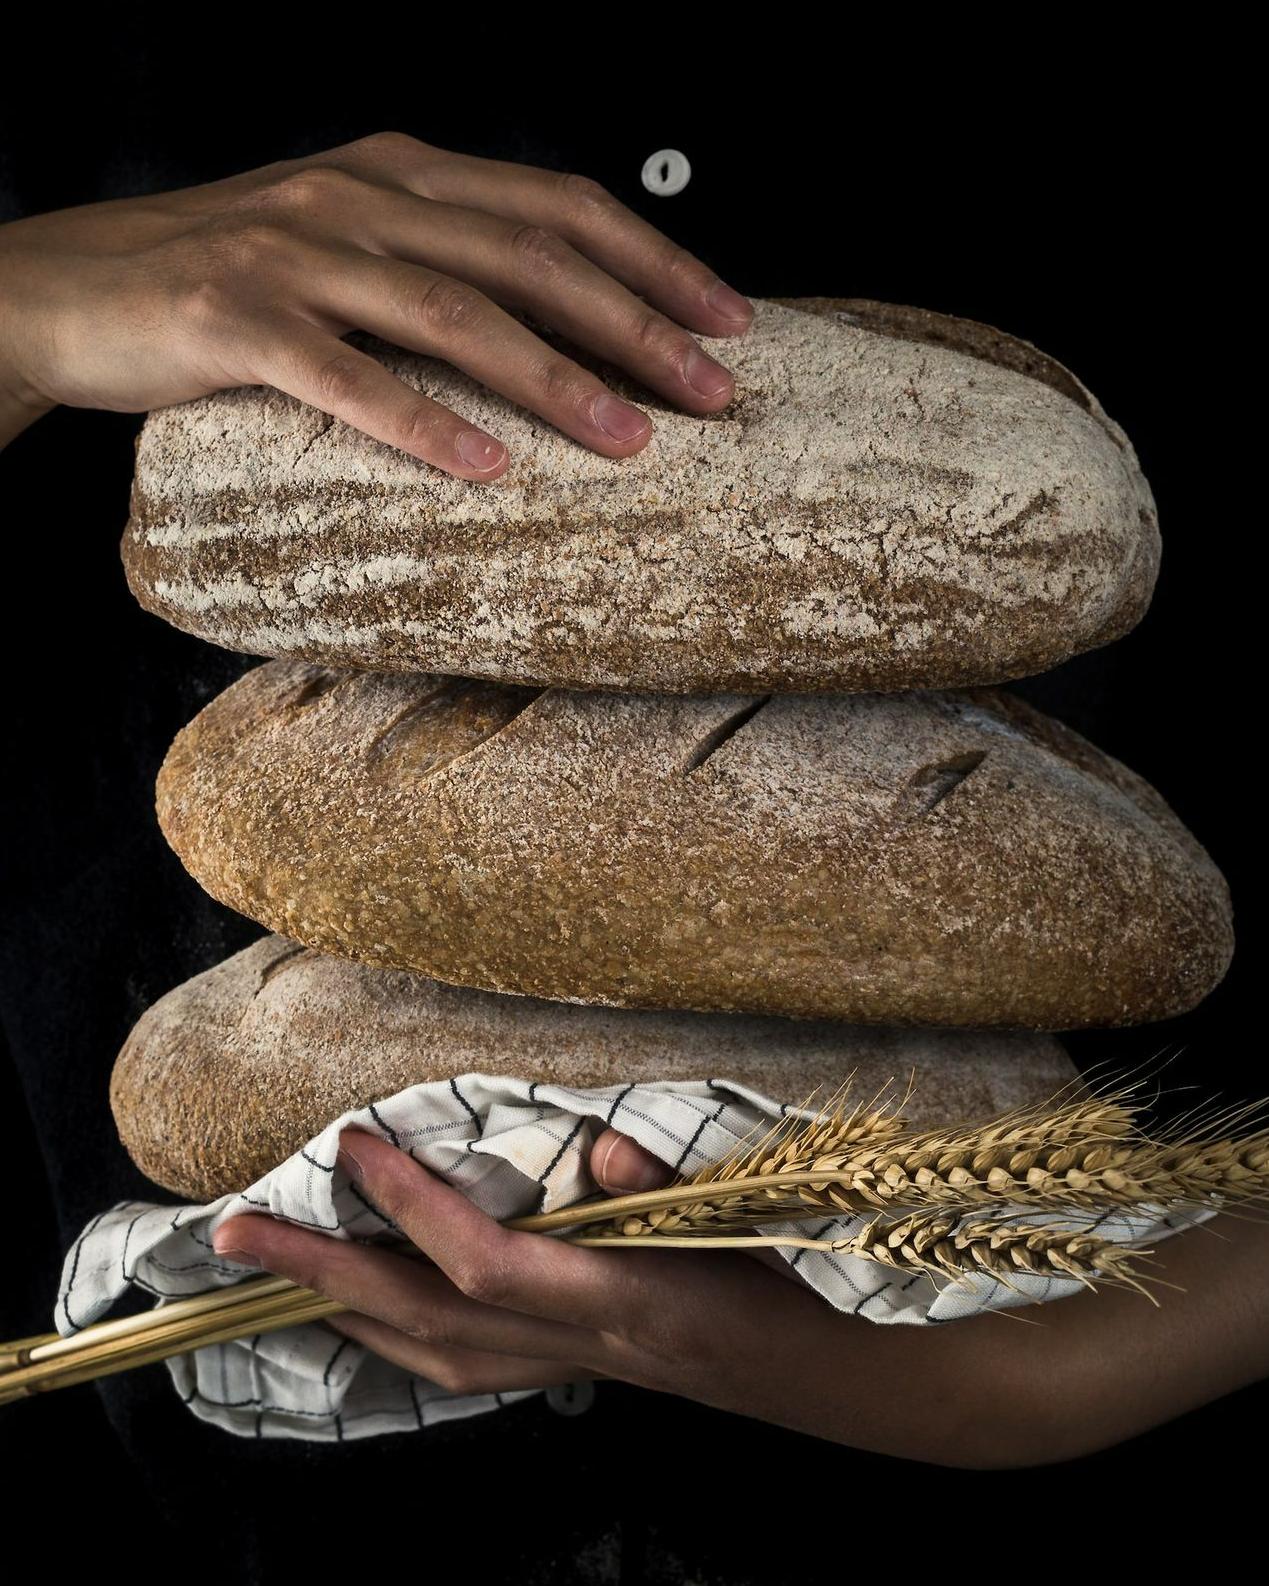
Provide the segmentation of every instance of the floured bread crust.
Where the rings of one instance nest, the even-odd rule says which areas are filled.
[[[960,1123],[1050,1098],[1076,1076],[1060,1044],[1047,1036],[977,1032],[913,1032],[733,1015],[619,1011],[508,997],[445,986],[417,975],[366,968],[269,937],[169,993],[143,1015],[115,1063],[110,1098],[121,1139],[141,1171],[182,1197],[202,1202],[248,1186],[345,1111],[374,1102],[414,1084],[478,1072],[582,1089],[676,1080],[730,1079],[791,1105],[821,1105],[853,1073],[850,1098],[865,1104],[889,1081],[896,1100],[916,1082],[904,1114],[916,1128]]]
[[[1221,978],[1233,948],[1229,896],[1219,871],[1151,787],[1072,732],[1008,695],[991,692],[813,696],[649,696],[526,690],[426,676],[334,672],[294,661],[258,667],[213,701],[177,738],[158,777],[158,818],[171,845],[210,894],[293,940],[352,959],[485,989],[614,1006],[729,1010],[884,1023],[1058,1029],[1161,1019],[1192,1006]]]
[[[644,451],[619,463],[596,455],[444,364],[372,342],[369,348],[403,378],[507,442],[513,469],[493,486],[457,481],[271,389],[236,390],[150,414],[141,436],[123,561],[138,600],[179,627],[235,650],[379,670],[438,672],[525,683],[662,692],[882,690],[984,683],[1036,672],[1127,632],[1146,610],[1158,569],[1159,540],[1153,500],[1128,441],[1073,376],[1032,347],[989,328],[923,311],[847,300],[759,303],[749,335],[708,345],[736,373],[738,396],[726,413],[705,419],[672,410],[616,377],[614,384],[652,411],[656,435]]]

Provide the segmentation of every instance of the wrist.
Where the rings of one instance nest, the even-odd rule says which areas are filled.
[[[32,379],[29,366],[30,340],[37,318],[23,285],[31,276],[30,269],[23,271],[23,253],[13,240],[23,235],[30,222],[15,222],[0,229],[0,449],[57,404],[54,399],[44,394]]]
[[[56,405],[54,401],[43,396],[25,382],[13,371],[0,365],[0,449],[4,448],[8,443]]]

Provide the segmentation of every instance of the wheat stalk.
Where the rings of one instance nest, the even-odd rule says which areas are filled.
[[[570,1241],[587,1247],[730,1248],[780,1246],[854,1255],[904,1272],[961,1282],[982,1272],[1013,1289],[1019,1275],[1073,1279],[1092,1289],[1099,1280],[1136,1289],[1154,1302],[1132,1260],[1152,1254],[1152,1250],[1118,1243],[1085,1230],[984,1219],[964,1221],[953,1215],[925,1213],[897,1220],[878,1215],[853,1235],[832,1239],[780,1235],[688,1233],[667,1235],[606,1224],[584,1229]]]
[[[266,1333],[321,1319],[345,1308],[282,1278],[263,1278],[195,1296],[139,1314],[90,1326],[69,1337],[47,1336],[2,1346],[6,1364],[0,1371],[0,1405],[52,1389],[75,1385],[240,1337]]]
[[[841,1106],[808,1122],[772,1131],[762,1140],[668,1188],[518,1220],[515,1227],[542,1232],[590,1223],[618,1222],[628,1237],[706,1232],[814,1216],[868,1214],[900,1208],[948,1209],[967,1213],[1011,1204],[1038,1211],[1100,1210],[1147,1205],[1167,1210],[1254,1205],[1269,1195],[1269,1129],[1240,1138],[1210,1137],[1213,1124],[1228,1121],[1223,1114],[1181,1139],[1149,1139],[1141,1133],[1123,1091],[1050,1108],[1023,1107],[982,1125],[906,1135],[891,1115],[848,1113]]]
[[[1010,1286],[1017,1276],[1073,1278],[1091,1288],[1097,1279],[1129,1285],[1145,1293],[1133,1265],[1133,1258],[1151,1254],[1140,1246],[1121,1245],[1090,1231],[991,1219],[973,1219],[961,1222],[947,1214],[919,1215],[895,1220],[875,1217],[859,1232],[840,1244],[852,1252],[901,1270],[921,1270],[958,1281],[978,1270]]]

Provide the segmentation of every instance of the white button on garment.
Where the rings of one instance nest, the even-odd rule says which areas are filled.
[[[687,186],[691,176],[691,166],[685,155],[674,149],[663,149],[649,156],[642,169],[642,182],[648,191],[658,196],[668,197],[676,195]]]
[[[553,1385],[546,1390],[546,1400],[551,1409],[563,1416],[576,1416],[586,1412],[595,1400],[595,1388],[592,1380],[584,1379],[577,1382]]]

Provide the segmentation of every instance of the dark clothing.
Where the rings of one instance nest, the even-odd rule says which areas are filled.
[[[962,65],[874,43],[840,24],[806,23],[798,47],[771,45],[755,20],[739,58],[720,63],[710,30],[677,17],[638,17],[582,67],[558,54],[560,21],[458,25],[375,20],[374,36],[299,46],[257,22],[232,50],[207,39],[168,45],[165,24],[135,7],[110,35],[69,46],[51,30],[13,50],[8,92],[29,67],[39,86],[12,97],[0,175],[0,218],[197,182],[393,127],[445,147],[589,173],[748,293],[867,295],[984,319],[1032,340],[1075,369],[1132,436],[1158,497],[1166,554],[1154,608],[1132,637],[1018,687],[1155,782],[1225,869],[1242,912],[1239,957],[1226,983],[1193,1015],[1165,1026],[1074,1039],[1079,1060],[1127,1064],[1168,1048],[1184,1052],[1168,1078],[1238,1097],[1264,1087],[1240,1034],[1257,968],[1242,843],[1254,782],[1232,774],[1243,758],[1235,635],[1258,619],[1236,555],[1249,513],[1227,429],[1245,350],[1218,303],[1249,297],[1247,224],[1212,171],[1237,160],[1238,135],[1218,117],[1189,128],[1170,97],[1169,77],[1110,61],[1047,81],[977,55]],[[903,1530],[866,1516],[885,1484],[915,1516],[990,1490],[995,1498],[1041,1479],[1080,1499],[1144,1474],[1193,1479],[1188,1445],[1227,1446],[1256,1411],[1248,1394],[1066,1471],[978,1476],[898,1465],[683,1402],[603,1383],[590,1413],[564,1420],[539,1402],[427,1432],[343,1448],[239,1442],[194,1421],[159,1367],[0,1412],[0,1438],[108,1529],[117,1498],[143,1490],[155,1506],[147,1535],[70,1524],[56,1546],[66,1562],[92,1544],[129,1561],[184,1522],[219,1514],[204,1558],[231,1581],[316,1575],[343,1535],[370,1571],[484,1555],[487,1579],[544,1580],[782,1580],[862,1557],[842,1529],[902,1548]],[[153,775],[173,735],[210,696],[253,663],[175,632],[131,602],[117,557],[139,418],[59,409],[0,456],[7,556],[25,564],[10,586],[1,1019],[10,1057],[10,1206],[1,1336],[49,1327],[61,1253],[89,1217],[120,1198],[154,1196],[116,1142],[106,1099],[110,1064],[131,1023],[158,995],[253,939],[258,929],[207,899],[163,844],[153,817]],[[680,148],[693,165],[690,185],[672,199],[645,192],[639,169],[658,148]],[[523,1498],[565,1518],[520,1526],[482,1523],[472,1506],[519,1507]],[[698,1482],[665,1469],[701,1457],[734,1474]]]

